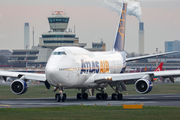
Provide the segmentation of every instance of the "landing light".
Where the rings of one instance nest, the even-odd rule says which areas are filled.
[[[110,80],[113,78],[111,77],[105,77],[105,79]]]

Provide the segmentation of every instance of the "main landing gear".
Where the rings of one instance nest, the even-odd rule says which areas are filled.
[[[108,96],[108,94],[106,93],[104,93],[104,89],[102,87],[101,90],[97,89],[99,91],[101,91],[101,93],[97,93],[96,95],[96,99],[101,100],[99,99],[107,100]]]
[[[66,93],[63,93],[64,89],[62,87],[61,89],[58,94],[57,92],[55,95],[55,100],[58,102],[62,101],[63,103],[66,99]]]
[[[113,101],[114,100],[122,100],[123,98],[123,97],[122,93],[119,93],[119,86],[117,85],[115,90],[110,84],[110,87],[117,93],[113,93],[111,97]]]
[[[87,100],[88,99],[88,95],[89,94],[85,93],[86,89],[81,89],[81,93],[77,93],[77,99],[80,100],[82,99]]]

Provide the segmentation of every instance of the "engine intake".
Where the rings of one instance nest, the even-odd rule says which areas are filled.
[[[153,85],[150,80],[146,79],[140,79],[136,81],[135,86],[135,90],[139,93],[144,94],[149,93],[152,89]]]
[[[10,87],[12,92],[15,94],[19,95],[25,93],[27,90],[28,89],[27,84],[25,81],[18,79],[16,80],[15,80],[11,83]]]

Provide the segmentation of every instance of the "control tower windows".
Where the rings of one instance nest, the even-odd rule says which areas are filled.
[[[75,35],[42,35],[42,38],[75,38]]]
[[[58,41],[53,40],[49,41],[44,41],[44,43],[74,43],[74,41]]]
[[[50,24],[51,23],[68,23],[69,19],[70,18],[48,18]]]

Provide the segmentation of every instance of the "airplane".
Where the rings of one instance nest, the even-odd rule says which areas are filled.
[[[11,91],[15,94],[19,95],[25,93],[28,88],[26,81],[31,80],[39,81],[44,83],[48,90],[52,86],[56,87],[54,91],[58,90],[60,92],[55,94],[55,98],[57,102],[64,102],[66,99],[66,93],[63,91],[66,89],[79,89],[82,91],[79,93],[77,93],[77,99],[84,99],[84,100],[88,99],[88,95],[85,90],[92,89],[96,89],[100,92],[96,94],[96,99],[102,99],[106,100],[108,98],[108,94],[104,92],[104,88],[109,86],[116,92],[111,95],[112,100],[122,100],[123,98],[121,91],[126,91],[126,85],[135,84],[135,90],[139,93],[143,94],[147,93],[151,91],[153,86],[152,81],[154,77],[162,76],[168,78],[173,82],[173,77],[180,76],[180,70],[168,71],[153,71],[149,72],[129,73],[124,73],[126,67],[126,63],[130,61],[136,60],[173,53],[177,52],[158,53],[160,54],[149,55],[129,58],[126,58],[127,54],[124,49],[125,37],[125,25],[126,17],[127,3],[123,3],[123,6],[117,31],[113,47],[113,50],[109,51],[101,52],[91,52],[83,48],[79,47],[59,47],[54,50],[48,60],[46,66],[45,70],[45,74],[17,72],[4,71],[0,71],[0,76],[6,81],[6,77],[16,77],[17,79],[12,82],[10,86]]]

